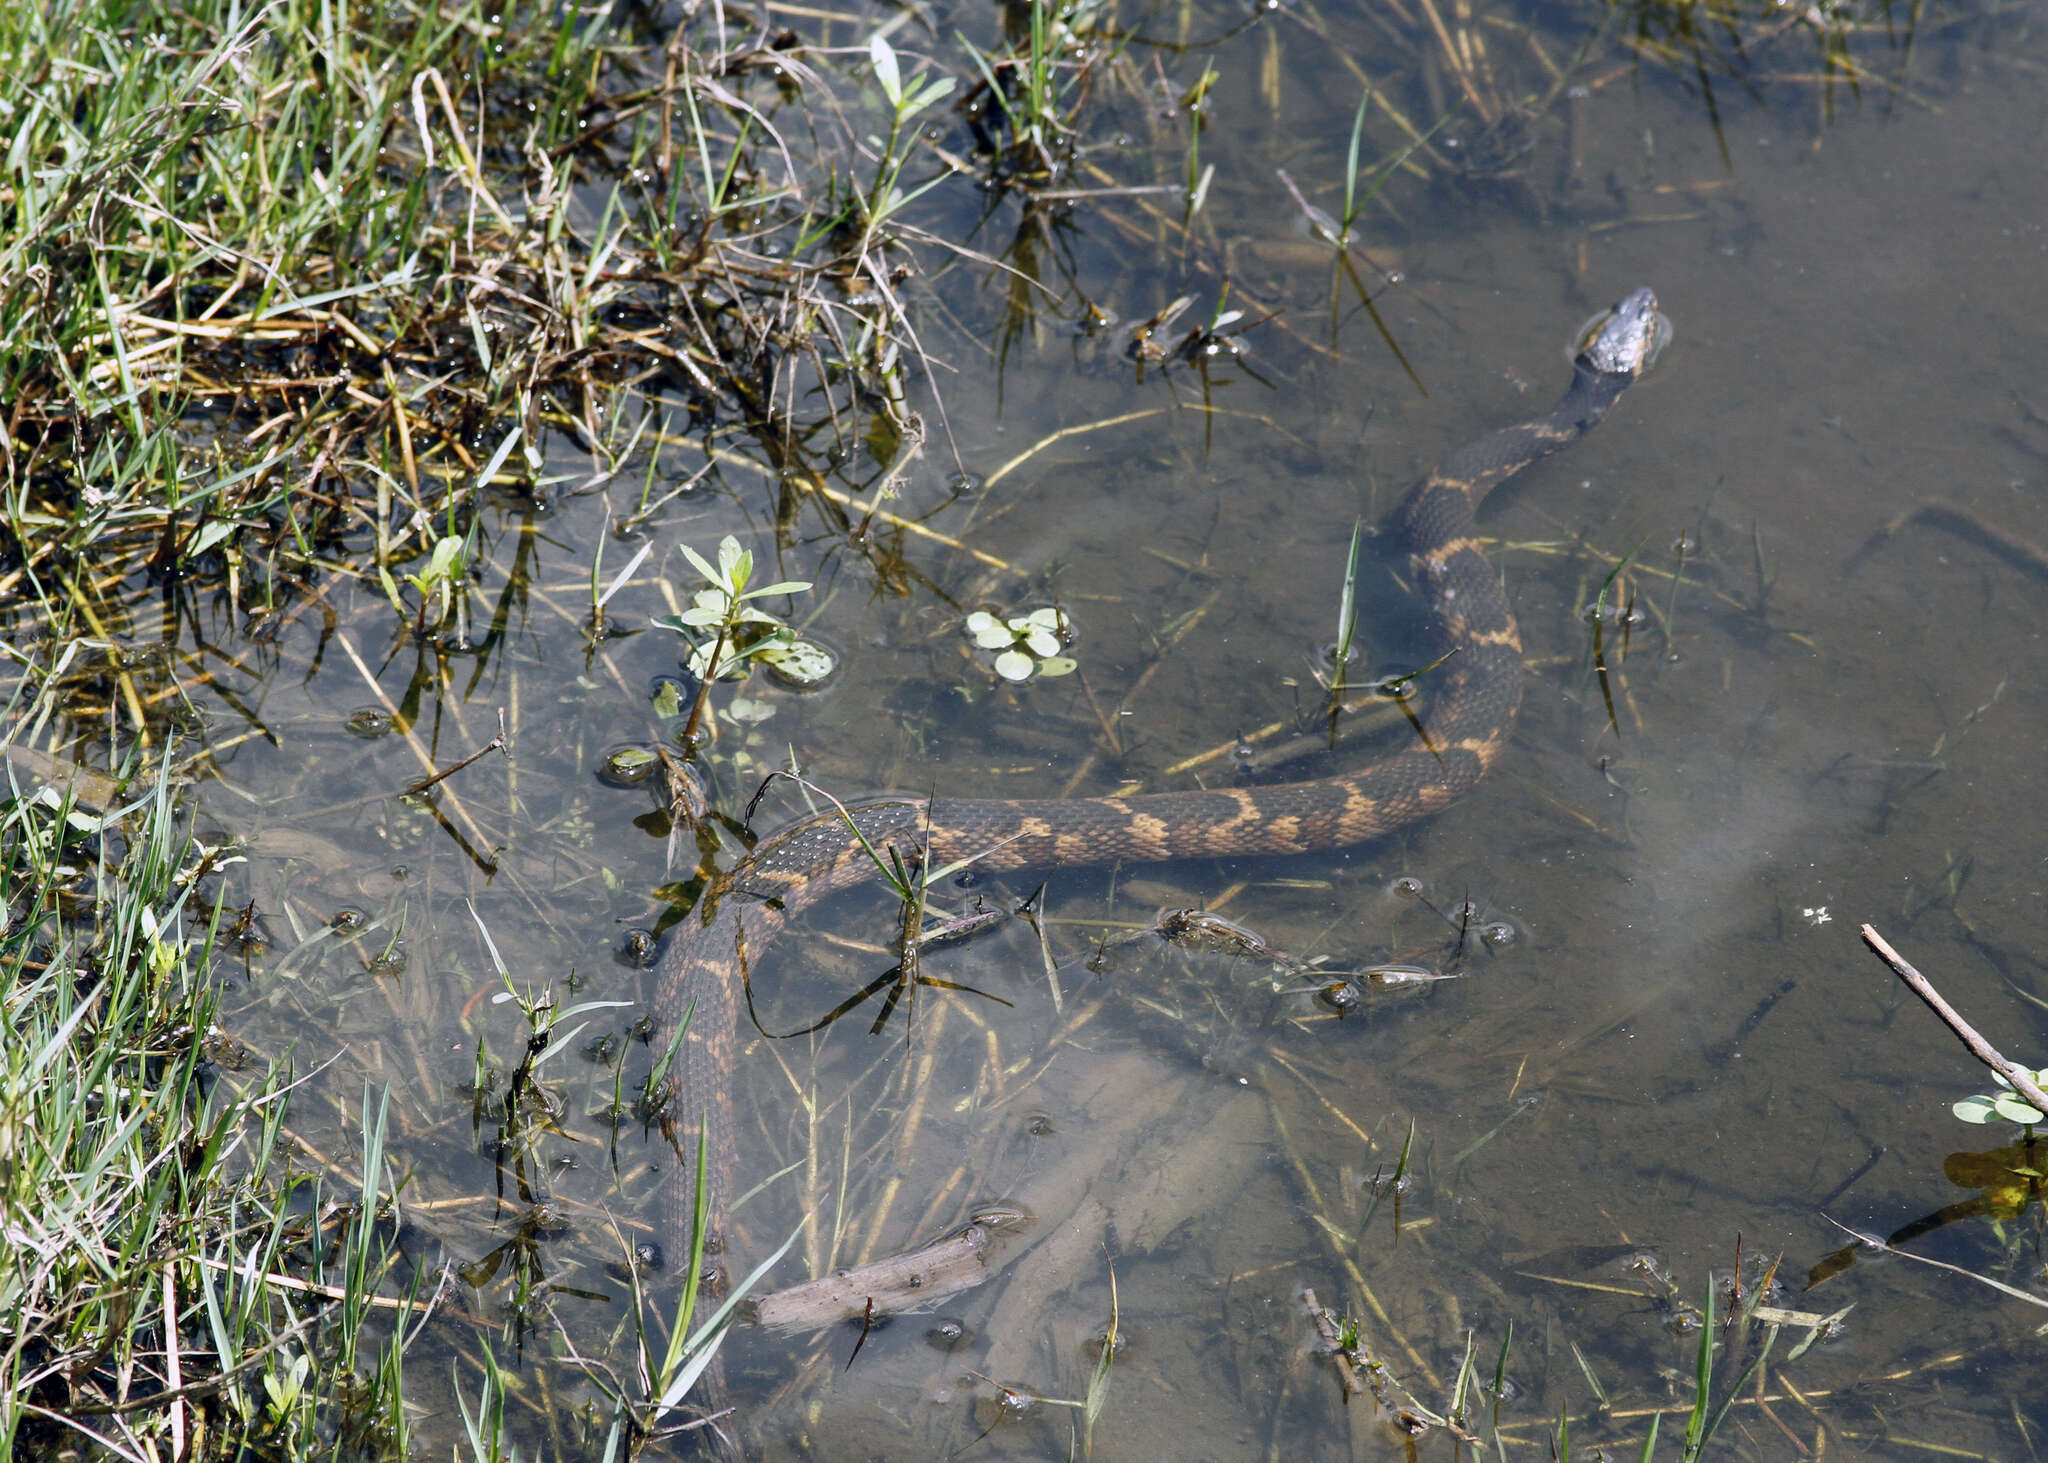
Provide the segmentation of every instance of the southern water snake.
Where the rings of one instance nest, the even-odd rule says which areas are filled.
[[[1480,780],[1508,744],[1520,702],[1521,638],[1501,584],[1474,535],[1476,510],[1494,486],[1587,433],[1647,366],[1669,333],[1650,289],[1636,290],[1587,330],[1576,356],[1572,386],[1546,415],[1481,436],[1447,456],[1398,508],[1392,523],[1410,553],[1419,597],[1437,619],[1448,657],[1434,682],[1425,738],[1360,770],[1317,780],[1239,788],[1039,801],[884,798],[808,818],[768,838],[706,889],[694,910],[669,936],[658,975],[657,1012],[670,1024],[690,1010],[691,1027],[678,1060],[678,1100],[684,1120],[710,1124],[707,1184],[715,1232],[728,1196],[732,1159],[732,1073],[744,975],[790,916],[817,899],[875,876],[874,860],[846,824],[849,815],[872,846],[945,864],[978,853],[975,868],[991,872],[1332,849],[1379,837],[1444,808]],[[673,1254],[687,1255],[694,1186],[687,1164],[677,1163],[665,1184],[663,1227]]]

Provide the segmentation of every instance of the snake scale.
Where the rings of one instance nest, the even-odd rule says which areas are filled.
[[[1431,680],[1436,691],[1417,744],[1348,774],[1276,785],[1055,800],[880,798],[805,819],[770,837],[708,886],[692,912],[668,937],[657,978],[657,1016],[670,1025],[692,1013],[678,1062],[677,1099],[684,1122],[710,1124],[707,1182],[714,1235],[719,1234],[733,1169],[732,1075],[746,973],[788,919],[811,902],[874,877],[874,862],[846,824],[849,816],[878,852],[893,846],[910,862],[926,840],[935,867],[976,854],[975,868],[991,872],[1328,850],[1377,838],[1440,810],[1477,784],[1510,740],[1520,701],[1521,642],[1504,590],[1475,536],[1475,513],[1492,488],[1589,432],[1646,368],[1669,334],[1651,290],[1633,292],[1583,334],[1570,387],[1549,413],[1481,436],[1445,457],[1397,508],[1392,525],[1408,548],[1420,600],[1436,617],[1448,658]],[[688,1162],[676,1162],[664,1181],[662,1225],[671,1254],[687,1257],[695,1185]]]

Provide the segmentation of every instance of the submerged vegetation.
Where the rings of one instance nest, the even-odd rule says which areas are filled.
[[[1880,79],[1864,50],[1898,51],[1879,20],[1842,7],[1596,7],[1572,53],[1490,19],[1372,16],[1373,60],[1349,17],[1307,3],[1201,15],[1059,0],[970,12],[621,5],[52,0],[0,18],[0,606],[9,674],[0,803],[0,1455],[142,1459],[627,1457],[679,1425],[747,1281],[714,1298],[699,1224],[687,1253],[666,1255],[624,1216],[681,1150],[665,1045],[583,987],[612,973],[505,960],[479,913],[480,976],[428,933],[454,900],[416,866],[422,844],[453,850],[459,899],[509,890],[533,924],[623,925],[615,965],[647,963],[656,907],[572,799],[497,754],[594,701],[606,775],[671,780],[648,825],[684,854],[672,895],[693,893],[717,840],[687,837],[695,771],[787,766],[795,750],[762,727],[774,704],[732,688],[755,665],[810,687],[836,667],[828,611],[844,583],[935,610],[925,647],[959,703],[1016,708],[1025,681],[1074,691],[1119,756],[1123,710],[1087,680],[1116,617],[974,543],[996,486],[1066,435],[1064,428],[976,476],[941,387],[982,362],[998,384],[1031,352],[1070,356],[1167,404],[1108,407],[1076,437],[1184,408],[1254,420],[1287,374],[1254,357],[1367,353],[1421,384],[1374,302],[1392,276],[1371,251],[1440,189],[1542,193],[1534,158],[1572,154],[1572,108],[1651,67],[1694,87],[1813,83],[1758,59],[1811,35],[1827,97]],[[791,1159],[808,1268],[828,1272],[904,1217],[847,1109],[792,1066]],[[1283,137],[1292,118],[1272,39],[1252,78],[1218,65],[1222,43],[1261,26],[1326,55],[1349,89],[1277,185],[1230,167],[1218,120]],[[1398,1241],[1413,1130],[1391,1181],[1364,1185],[1285,1140],[1333,1263],[1350,1274],[1386,1195]],[[1063,1389],[1082,1453],[1115,1413],[1131,1271],[1108,1265],[1109,1296]],[[356,674],[331,800],[241,760],[298,739],[333,706],[280,689]],[[1488,1394],[1471,1330],[1441,1412],[1403,1393],[1412,1421],[1518,1443],[1504,1338]],[[1306,233],[1316,288],[1292,300],[1216,215],[1265,208]],[[1382,1379],[1385,1324],[1321,1309],[1286,1323],[1342,1361],[1345,1395]],[[955,932],[924,900],[945,871],[898,869],[911,958],[862,994],[961,989],[920,971],[916,951]],[[1688,1457],[1738,1401],[1713,1389],[1712,1301],[1699,1338],[1697,1395],[1640,1415],[1690,1416]],[[862,1077],[909,1149],[926,1101],[905,1064]],[[1820,1325],[1749,1299],[1721,1344],[1761,1365],[1776,1328]],[[612,657],[648,626],[686,637],[656,687]],[[1136,630],[1157,668],[1229,591]],[[350,860],[377,868],[343,908],[314,911],[302,885]],[[1327,708],[1346,688],[1359,566],[1354,534]],[[552,560],[552,525],[589,498],[603,529]],[[652,536],[702,514],[706,552],[655,560]],[[1040,941],[1054,1009],[1083,982]],[[548,1247],[573,1226],[603,1258],[575,1269]],[[1331,1010],[1356,1010],[1352,976],[1310,974]],[[1006,1425],[1035,1395],[1007,1377],[990,1383]],[[1983,1211],[2005,1223],[2030,1211],[2007,1179]],[[275,824],[250,841],[220,823],[246,804]],[[364,845],[336,852],[317,827],[359,823]],[[462,1154],[472,1169],[414,1172],[427,1152]],[[529,1383],[522,1366],[554,1357],[570,1379]],[[1023,1069],[981,1029],[989,1072]],[[1614,553],[1579,545],[1579,562],[1621,576]],[[1203,756],[1220,765],[1293,720]]]

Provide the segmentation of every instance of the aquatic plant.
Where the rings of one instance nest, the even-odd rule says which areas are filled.
[[[1019,616],[999,616],[979,610],[967,616],[963,627],[980,649],[996,652],[992,667],[1000,677],[1012,682],[1022,682],[1032,677],[1051,678],[1067,675],[1076,669],[1077,662],[1063,653],[1072,636],[1072,626],[1065,613],[1056,607],[1041,607]]]
[[[2032,1104],[2022,1099],[2003,1075],[1993,1072],[1998,1089],[1989,1093],[1972,1095],[1953,1104],[1951,1110],[1958,1119],[1975,1124],[1987,1124],[2000,1121],[2018,1124],[2030,1130],[2048,1116]],[[2030,1074],[2036,1085],[2048,1087],[2048,1068],[2035,1069]]]
[[[681,551],[708,583],[694,595],[692,606],[676,615],[656,617],[653,623],[681,634],[692,646],[684,664],[699,685],[681,734],[686,744],[696,737],[712,685],[722,679],[743,679],[753,664],[773,665],[789,676],[814,684],[830,672],[833,657],[821,647],[805,640],[788,624],[759,606],[759,600],[805,592],[811,587],[808,581],[781,581],[753,588],[754,556],[729,534],[720,542],[715,566],[685,544]]]

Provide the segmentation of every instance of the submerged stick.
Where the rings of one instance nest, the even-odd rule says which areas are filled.
[[[2034,1080],[2031,1073],[2008,1060],[1965,1020],[1913,966],[1897,953],[1871,925],[1865,924],[1860,928],[1863,939],[1879,956],[1935,1013],[1959,1038],[1975,1057],[2006,1082],[2024,1099],[2043,1113],[2048,1113],[2048,1096]]]
[[[754,1303],[753,1318],[764,1328],[783,1330],[812,1330],[842,1321],[896,1313],[929,1305],[980,1284],[988,1277],[996,1236],[991,1225],[976,1222],[945,1239],[908,1254],[896,1256],[781,1290]]]

